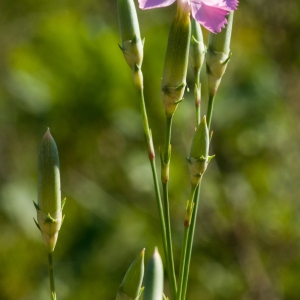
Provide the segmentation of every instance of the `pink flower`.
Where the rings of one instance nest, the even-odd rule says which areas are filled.
[[[224,28],[227,23],[226,17],[230,11],[237,10],[238,0],[178,0],[176,1],[183,2],[189,1],[191,12],[194,19],[196,20],[207,29],[213,33],[220,32],[222,28]],[[164,7],[169,6],[177,0],[139,0],[139,7],[142,9],[148,9]]]

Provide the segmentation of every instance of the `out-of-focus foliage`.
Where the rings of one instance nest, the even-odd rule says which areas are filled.
[[[47,259],[41,237],[33,222],[35,211],[32,201],[37,199],[37,154],[40,141],[48,126],[57,143],[61,163],[62,195],[68,199],[65,208],[66,218],[61,230],[54,255],[58,299],[114,299],[124,275],[133,258],[145,247],[147,259],[156,245],[162,251],[158,219],[149,164],[144,143],[137,96],[132,83],[131,74],[118,47],[119,38],[115,0],[64,1],[2,0],[0,5],[0,300],[44,300],[49,298]],[[203,181],[188,295],[188,299],[221,300],[258,300],[299,300],[300,254],[300,165],[299,161],[300,71],[300,4],[298,0],[280,1],[242,0],[234,21],[231,50],[233,54],[217,95],[212,125],[213,136],[211,153],[217,156],[210,164]],[[175,11],[173,6],[162,10],[139,11],[142,36],[146,37],[144,69],[146,101],[156,148],[163,143],[164,116],[160,95],[160,83],[169,27]],[[191,91],[179,106],[174,119],[170,191],[175,258],[178,266],[183,228],[184,209],[189,189],[187,164],[184,157],[188,155],[194,126],[193,96]],[[203,85],[203,107],[207,100],[204,80]],[[194,85],[191,71],[188,79],[189,87]]]

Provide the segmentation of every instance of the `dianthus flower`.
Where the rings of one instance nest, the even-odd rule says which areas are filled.
[[[230,11],[237,10],[238,0],[177,0],[180,4],[184,2],[189,2],[190,8],[193,18],[210,31],[214,33],[219,32],[224,28],[227,23],[226,17]],[[175,2],[176,0],[139,0],[139,7],[142,9],[148,9],[164,7],[168,6]]]

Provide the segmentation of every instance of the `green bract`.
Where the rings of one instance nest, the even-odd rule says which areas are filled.
[[[144,273],[144,255],[145,249],[143,249],[139,255],[132,263],[126,273],[119,289],[119,291],[117,295],[116,300],[137,300],[141,294],[142,290],[141,287],[143,279]]]
[[[43,138],[40,145],[38,159],[38,204],[34,203],[37,211],[37,227],[41,230],[44,243],[48,252],[50,253],[54,251],[54,250],[58,235],[63,219],[62,212],[63,205],[61,201],[60,179],[59,162],[59,157],[56,144],[48,129]]]

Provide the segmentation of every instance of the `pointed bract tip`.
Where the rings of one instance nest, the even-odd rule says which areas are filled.
[[[141,259],[144,259],[145,253],[145,249],[144,247],[140,253],[140,255],[139,255]]]
[[[51,128],[47,127],[46,133],[45,133],[43,138],[46,139],[51,139],[52,137],[51,132],[50,134],[50,129]]]
[[[157,246],[155,246],[153,254],[154,258],[155,257],[159,256],[160,258],[160,256]]]

